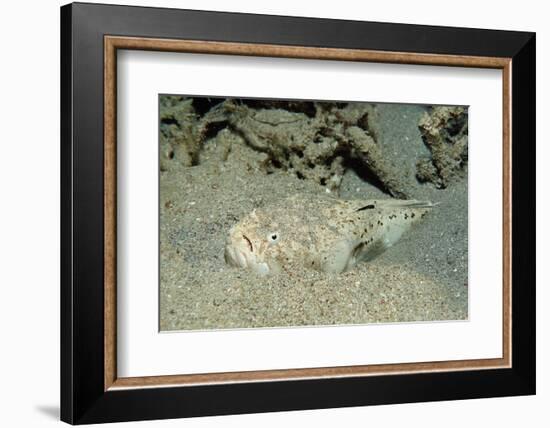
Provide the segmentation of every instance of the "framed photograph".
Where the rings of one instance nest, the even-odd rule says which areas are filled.
[[[75,3],[61,8],[61,193],[62,197],[61,366],[61,420],[75,424],[535,394],[535,37],[533,33]]]

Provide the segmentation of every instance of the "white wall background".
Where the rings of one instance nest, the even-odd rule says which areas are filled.
[[[0,402],[2,427],[40,427],[58,425],[59,387],[59,72],[59,7],[63,2],[56,0],[29,0],[5,2],[0,7],[1,56],[0,77],[0,236]],[[538,79],[537,103],[538,197],[537,211],[538,249],[538,331],[538,396],[523,397],[293,412],[166,421],[144,422],[140,426],[177,427],[201,427],[358,426],[457,427],[490,425],[499,427],[548,426],[550,419],[547,408],[550,403],[550,370],[548,366],[550,346],[550,318],[544,307],[550,295],[547,286],[550,280],[548,265],[550,251],[544,244],[550,237],[550,227],[544,219],[550,217],[550,203],[544,183],[550,183],[548,132],[543,127],[550,112],[545,97],[550,96],[549,81],[542,76],[549,75],[550,28],[544,2],[534,0],[481,2],[477,0],[465,0],[451,4],[437,0],[422,1],[362,2],[347,0],[328,2],[299,2],[292,0],[265,2],[238,0],[171,0],[120,1],[127,4],[363,20],[537,31]],[[139,426],[135,423],[124,426]]]

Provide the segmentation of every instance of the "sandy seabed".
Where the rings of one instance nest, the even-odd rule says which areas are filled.
[[[267,174],[257,166],[259,153],[243,144],[233,140],[239,138],[225,130],[206,142],[198,165],[186,166],[175,163],[160,175],[160,331],[218,329],[426,321],[463,320],[468,317],[468,205],[467,178],[456,181],[445,189],[438,189],[430,184],[421,184],[413,177],[418,156],[429,154],[418,130],[419,119],[426,109],[420,106],[379,105],[380,128],[378,142],[399,168],[415,199],[429,200],[439,204],[425,219],[409,232],[394,246],[377,258],[341,274],[327,274],[311,270],[286,272],[273,276],[261,277],[249,271],[228,267],[224,260],[224,242],[230,227],[254,209],[296,193],[327,194],[326,187],[283,170]],[[350,169],[345,174],[337,196],[346,199],[380,199],[390,197]]]

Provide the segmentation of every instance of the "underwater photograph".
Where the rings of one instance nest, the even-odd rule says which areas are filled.
[[[219,97],[163,94],[159,96],[159,188],[160,331],[320,326],[402,322],[426,322],[468,319],[468,107],[456,106]]]

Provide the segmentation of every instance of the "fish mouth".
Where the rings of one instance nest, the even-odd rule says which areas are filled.
[[[225,247],[224,260],[225,258],[226,263],[234,267],[247,268],[248,265],[247,258],[244,252],[238,249],[236,246],[227,244]]]
[[[247,242],[250,252],[252,253],[254,250],[252,242],[247,236],[243,234],[242,236],[245,241]]]
[[[253,245],[250,239],[246,235],[242,235],[242,238],[237,240],[237,242],[233,239],[228,239],[225,246],[224,258],[226,263],[231,266],[244,269],[249,269],[261,275],[265,275],[269,273],[270,269],[267,263],[263,262],[262,260],[258,260],[256,255],[253,251]]]
[[[256,259],[256,257],[253,251],[254,248],[251,240],[244,234],[238,236],[231,234],[226,241],[224,257],[227,264],[236,267],[245,268],[249,267],[250,263]]]

